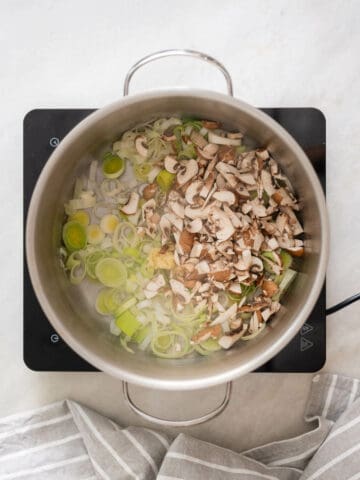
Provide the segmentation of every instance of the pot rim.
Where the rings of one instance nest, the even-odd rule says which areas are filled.
[[[93,112],[72,129],[63,139],[48,159],[38,179],[28,208],[26,226],[26,258],[31,281],[37,298],[46,316],[54,328],[69,346],[88,362],[104,372],[125,381],[148,387],[169,390],[176,390],[183,389],[188,390],[205,388],[227,382],[253,371],[275,356],[278,352],[288,344],[308,318],[317,300],[324,282],[329,252],[329,225],[324,195],[318,178],[308,158],[296,141],[283,127],[262,111],[240,100],[221,93],[201,89],[185,88],[178,88],[155,90],[125,97]],[[206,377],[189,379],[162,379],[151,376],[144,376],[127,371],[123,371],[108,363],[72,336],[71,332],[58,317],[42,288],[36,258],[35,246],[33,240],[35,233],[35,220],[42,191],[47,181],[49,174],[66,148],[82,132],[109,114],[123,107],[139,103],[146,99],[164,97],[195,96],[203,99],[219,101],[238,108],[250,115],[260,122],[265,123],[292,149],[296,156],[302,159],[303,166],[314,188],[314,193],[320,212],[319,222],[322,233],[318,267],[313,279],[312,289],[306,302],[301,311],[294,318],[290,327],[265,350],[247,361],[246,363]]]

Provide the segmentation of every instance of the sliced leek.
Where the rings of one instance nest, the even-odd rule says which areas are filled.
[[[64,243],[66,247],[70,252],[83,249],[86,245],[86,238],[87,240],[86,232],[83,225],[80,223],[75,221],[71,221],[64,224],[63,231],[62,235]]]
[[[102,165],[102,170],[105,177],[111,179],[115,179],[121,176],[125,169],[125,161],[117,155],[110,152],[105,154]]]
[[[119,217],[113,214],[107,214],[102,217],[102,218],[100,222],[100,227],[102,231],[106,234],[113,234],[115,230],[119,223]]]
[[[86,211],[82,210],[78,210],[71,215],[69,217],[69,221],[74,221],[79,223],[85,227],[86,227],[89,225],[90,221],[90,217],[88,213]]]
[[[126,281],[127,275],[127,271],[125,267],[121,261],[115,258],[105,258],[98,262],[95,268],[95,273],[98,280],[105,286],[115,288],[120,288]]]
[[[157,176],[156,181],[162,191],[166,192],[170,190],[175,179],[176,175],[172,173],[170,173],[166,170],[161,170]]]
[[[101,243],[104,239],[105,235],[98,224],[92,224],[87,227],[86,231],[87,239],[88,243],[92,245],[97,245]]]

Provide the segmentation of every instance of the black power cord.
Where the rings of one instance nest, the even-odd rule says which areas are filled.
[[[358,293],[354,295],[327,309],[326,310],[326,315],[330,315],[338,311],[355,302],[358,300],[360,300],[360,293]]]

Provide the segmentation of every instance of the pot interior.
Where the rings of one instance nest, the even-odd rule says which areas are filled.
[[[45,313],[62,338],[85,359],[100,369],[125,380],[159,388],[177,389],[186,388],[199,388],[226,381],[257,368],[272,357],[292,339],[311,312],[323,283],[327,254],[327,227],[323,196],[320,185],[310,163],[298,145],[279,125],[263,113],[237,100],[210,92],[185,90],[147,94],[127,98],[96,112],[79,124],[58,146],[42,173],[33,196],[28,216],[27,237],[27,253],[30,272],[35,291]],[[302,264],[302,270],[283,302],[283,307],[266,329],[254,341],[240,342],[228,351],[219,351],[207,357],[196,356],[189,358],[170,360],[160,359],[139,350],[134,356],[121,348],[118,338],[109,333],[108,320],[96,313],[94,306],[94,293],[99,287],[84,288],[71,285],[60,266],[57,253],[61,239],[61,229],[64,218],[63,204],[71,197],[76,176],[87,168],[92,159],[99,159],[102,152],[125,131],[137,124],[165,116],[190,116],[198,118],[219,120],[225,128],[238,129],[261,146],[266,146],[289,178],[303,206],[300,216],[304,226],[306,255]]]

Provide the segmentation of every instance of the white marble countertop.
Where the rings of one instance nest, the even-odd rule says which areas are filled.
[[[331,226],[331,251],[327,280],[327,302],[329,306],[360,290],[360,258],[358,246],[360,235],[359,205],[360,97],[360,3],[356,1],[275,1],[227,1],[215,5],[207,1],[167,3],[159,1],[78,0],[16,2],[5,0],[0,3],[0,50],[2,65],[0,80],[0,113],[1,175],[0,205],[2,222],[0,231],[1,261],[0,292],[2,309],[0,327],[0,416],[31,408],[67,397],[83,402],[125,424],[141,424],[140,419],[128,411],[122,400],[120,382],[100,373],[34,373],[25,367],[22,358],[22,121],[26,112],[37,107],[98,107],[117,99],[122,93],[122,82],[128,68],[144,55],[163,48],[191,48],[205,51],[221,60],[233,75],[236,96],[257,106],[312,106],[323,110],[327,120],[327,197]],[[188,430],[195,435],[238,450],[270,440],[302,432],[306,429],[302,415],[312,376],[305,374],[251,374],[236,381],[231,402],[225,413],[207,424]],[[324,370],[360,377],[360,302],[328,318],[328,358]],[[209,66],[199,65],[188,59],[178,59],[175,64],[170,60],[147,68],[134,79],[133,91],[172,85],[191,85],[224,91],[223,78]],[[222,386],[210,391],[170,394],[136,390],[154,412],[162,404],[162,414],[190,414],[196,409],[204,408],[221,396]],[[158,84],[159,72],[165,81]]]

